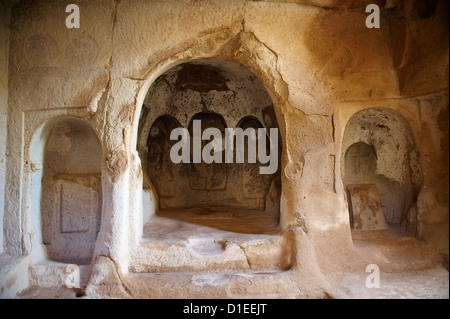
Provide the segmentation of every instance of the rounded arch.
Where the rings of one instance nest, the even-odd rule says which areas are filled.
[[[363,142],[358,142],[353,144],[348,147],[345,153],[345,172],[346,180],[359,181],[363,181],[370,180],[374,178],[376,174],[377,159],[377,155],[374,147]]]
[[[144,188],[151,189],[155,187],[154,180],[158,179],[163,169],[170,169],[170,148],[174,145],[176,141],[170,141],[170,135],[171,131],[176,128],[182,127],[178,120],[175,117],[165,114],[155,119],[151,126],[147,136],[145,146],[139,148],[139,152],[142,162]]]
[[[101,176],[102,148],[101,143],[96,132],[90,123],[76,116],[66,115],[55,117],[47,120],[37,128],[31,139],[28,151],[31,168],[30,208],[28,213],[30,218],[29,229],[33,236],[33,250],[31,254],[35,260],[47,258],[57,261],[81,264],[87,264],[91,261],[98,232],[100,227],[102,200]]]
[[[253,123],[252,126],[253,127],[263,128],[265,127],[257,117],[253,115],[247,115],[239,120],[236,127],[239,127],[244,128],[246,124]]]
[[[341,150],[341,176],[347,191],[354,188],[355,183],[373,184],[378,192],[379,200],[387,222],[392,227],[405,226],[405,221],[410,219],[411,211],[421,186],[421,170],[418,159],[418,153],[415,148],[415,143],[412,131],[407,121],[399,112],[386,108],[366,108],[355,113],[351,116],[346,124],[342,139]],[[361,147],[354,155],[354,161],[352,169],[345,167],[350,163],[346,157],[347,153],[352,150],[353,145],[364,145],[368,147]],[[370,161],[375,161],[375,171],[361,179],[364,174],[363,170],[369,165],[374,165]],[[376,155],[375,159],[371,159],[366,151],[371,147]],[[351,209],[351,192],[347,193],[349,201],[349,209]],[[347,175],[352,171],[357,174],[352,176]],[[360,191],[361,186],[356,190]]]
[[[133,128],[132,141],[132,145],[134,145],[138,148],[141,143],[139,137],[141,136],[140,132],[141,124],[144,119],[143,116],[145,113],[144,105],[144,101],[148,93],[150,88],[159,77],[167,71],[176,66],[185,62],[189,61],[191,59],[182,59],[174,60],[169,58],[162,61],[159,64],[152,67],[146,72],[146,76],[139,90],[136,95],[135,104],[136,109],[134,113],[134,117],[132,123]]]
[[[405,181],[408,177],[408,172],[403,166],[407,155],[415,149],[415,142],[413,133],[406,119],[397,111],[387,108],[376,107],[378,108],[366,108],[355,113],[350,117],[346,123],[342,138],[341,151],[341,158],[344,158],[345,153],[350,145],[359,142],[364,142],[373,147],[379,160],[381,160],[387,164],[380,167],[381,173],[394,180],[400,182]],[[345,161],[341,161],[341,175],[345,177]],[[392,160],[391,154],[398,160]],[[394,165],[387,165],[391,163]]]
[[[238,58],[244,50],[250,49],[239,47],[239,56],[234,51],[235,47],[231,46],[222,52],[219,59],[216,52],[211,52],[210,56],[207,54],[192,57],[190,49],[185,52],[180,52],[176,58],[172,56],[162,60],[156,65],[151,66],[148,70],[144,72],[145,78],[135,98],[135,107],[134,117],[132,123],[133,128],[132,135],[132,145],[140,146],[143,142],[142,137],[140,133],[145,112],[145,100],[148,95],[149,91],[157,79],[167,72],[183,64],[201,61],[220,61],[237,65],[251,72],[254,78],[259,80],[265,91],[270,97],[272,109],[268,109],[259,120],[268,127],[277,127],[282,138],[285,136],[285,122],[281,110],[284,104],[285,98],[280,97],[280,92],[284,92],[287,86],[281,76],[274,74],[278,72],[269,61],[271,59],[261,60],[259,57],[250,55],[250,59],[245,61]],[[259,43],[255,43],[256,47],[266,48],[263,44]],[[237,127],[237,123],[229,122],[230,127]]]
[[[62,121],[67,121],[72,120],[77,121],[82,121],[89,125],[99,140],[100,138],[98,133],[91,124],[79,116],[73,115],[64,114],[44,119],[35,126],[33,133],[29,142],[29,147],[25,149],[27,152],[24,157],[29,159],[31,163],[38,166],[43,164],[43,158],[45,145],[53,129],[56,125]]]
[[[225,130],[227,126],[224,116],[215,112],[206,112],[202,111],[193,115],[188,124],[188,131],[190,135],[190,146],[189,182],[191,190],[204,191],[225,191],[227,188],[227,177],[228,167],[225,163]],[[216,151],[220,149],[218,152],[219,163],[214,162],[210,163],[206,163],[204,156],[204,150],[206,145],[210,144],[214,147],[210,150],[209,155],[216,155]],[[208,141],[203,139],[203,135],[206,129],[217,129],[220,133],[221,137],[217,141],[215,136],[211,136]],[[200,121],[200,125],[196,128],[193,121]],[[201,149],[197,149],[195,140],[199,141],[198,145]],[[198,200],[205,203],[205,200],[201,200],[201,195]]]
[[[243,117],[238,123],[236,127],[245,131],[250,128],[255,130],[255,134],[250,135],[247,137],[255,140],[253,140],[255,152],[255,157],[258,158],[258,152],[256,151],[257,145],[258,133],[259,135],[258,128],[265,128],[258,118],[252,115]],[[249,154],[250,149],[248,147],[249,142],[248,139],[244,139],[245,157],[245,162],[247,162]],[[268,132],[266,131],[266,155],[270,150],[270,145]],[[258,163],[253,168],[257,170],[254,172],[256,176],[259,169]]]
[[[286,149],[281,147],[284,142],[286,134],[286,122],[282,110],[285,106],[288,93],[286,84],[276,67],[277,57],[272,51],[268,50],[266,45],[258,40],[253,34],[246,32],[240,32],[236,34],[230,34],[224,38],[222,32],[209,34],[192,47],[188,47],[184,50],[178,50],[176,55],[169,54],[165,57],[157,57],[158,63],[150,65],[147,69],[142,72],[144,80],[135,98],[135,110],[132,125],[133,129],[131,139],[133,145],[137,145],[137,150],[145,141],[140,133],[144,120],[145,108],[145,101],[150,89],[163,74],[183,64],[204,60],[217,60],[236,64],[252,73],[254,78],[260,80],[262,86],[271,100],[271,104],[263,114],[260,120],[269,127],[278,128],[279,146],[278,153],[279,159],[287,157]],[[279,208],[279,201],[276,200],[277,214],[286,216],[285,207]],[[276,189],[282,192],[282,183],[278,180]],[[236,127],[237,124],[227,120],[227,124],[231,127]],[[279,160],[278,162],[282,167],[287,162]],[[178,118],[183,125],[183,118]],[[204,45],[204,39],[209,44]],[[211,43],[217,43],[217,45],[209,45]],[[279,171],[285,169],[278,167]],[[285,221],[285,217],[279,219]],[[155,197],[150,194],[151,199]]]
[[[224,116],[216,112],[207,112],[203,111],[194,114],[189,121],[187,127],[189,132],[192,134],[192,129],[193,129],[192,125],[194,120],[200,120],[207,123],[206,126],[202,125],[202,129],[206,127],[212,127],[223,128],[223,129],[227,127],[227,124],[225,119]]]
[[[150,148],[148,142],[154,130],[157,119],[164,119],[170,123],[169,116],[178,122],[179,127],[186,128],[191,137],[190,162],[169,165],[172,169],[164,179],[161,175],[158,181],[151,178],[148,185],[154,184],[155,189],[150,188],[150,192],[156,190],[157,199],[159,204],[158,211],[177,209],[184,209],[188,207],[237,207],[264,211],[267,193],[271,191],[270,197],[273,214],[279,220],[279,200],[281,183],[271,187],[272,175],[265,177],[264,187],[256,187],[263,184],[251,181],[250,170],[245,171],[233,164],[225,163],[223,151],[221,164],[216,159],[211,163],[193,163],[193,120],[201,120],[201,132],[210,127],[218,129],[222,136],[222,151],[225,146],[225,128],[232,128],[251,120],[256,123],[258,128],[279,128],[271,97],[258,77],[240,63],[214,58],[206,58],[175,63],[156,78],[149,87],[145,97],[141,97],[143,105],[139,118],[137,145],[143,167],[148,167]],[[205,146],[218,140],[212,138],[208,141],[201,140],[202,151]],[[243,189],[251,184],[254,189],[258,188],[257,194]],[[167,189],[163,190],[162,180],[166,181]]]

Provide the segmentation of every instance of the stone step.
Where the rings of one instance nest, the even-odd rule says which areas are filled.
[[[283,243],[283,237],[276,235],[260,235],[236,234],[231,238],[216,236],[190,236],[184,239],[170,240],[160,240],[144,239],[139,246],[132,252],[129,270],[133,272],[188,272],[230,270],[281,270],[289,268],[289,256]]]
[[[45,288],[65,287],[68,288],[81,288],[86,286],[89,280],[91,269],[91,265],[79,265],[57,262],[49,260],[45,260],[30,266],[29,271],[30,286],[37,286]]]
[[[89,285],[86,290],[86,297],[91,298],[168,298],[172,299],[209,298],[296,298],[299,291],[296,287],[295,273],[291,270],[281,271],[224,270],[203,272],[176,272],[140,273],[130,272],[124,275],[117,271],[117,266],[109,257],[99,256],[96,260],[93,270],[93,275]]]

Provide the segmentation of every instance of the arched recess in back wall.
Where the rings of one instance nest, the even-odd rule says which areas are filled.
[[[81,119],[73,117],[64,117],[53,124],[44,148],[43,159],[43,172],[41,186],[41,202],[40,206],[42,230],[42,241],[46,249],[47,257],[52,260],[76,264],[89,264],[93,255],[95,244],[100,227],[101,219],[102,195],[101,170],[102,150],[100,140],[91,125],[87,122]]]
[[[366,218],[368,218],[367,211],[381,210],[388,227],[404,227],[415,235],[417,231],[416,201],[422,182],[422,174],[419,162],[419,155],[415,147],[414,137],[407,121],[398,112],[385,108],[370,108],[355,113],[346,124],[342,142],[341,159],[341,173],[349,202],[350,222],[356,228],[367,229],[355,220],[355,215],[365,210]]]

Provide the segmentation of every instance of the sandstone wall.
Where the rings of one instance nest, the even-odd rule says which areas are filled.
[[[124,273],[128,268],[130,247],[138,245],[142,231],[142,165],[137,149],[139,119],[149,87],[161,74],[184,62],[206,58],[213,58],[239,63],[257,76],[272,100],[283,146],[280,165],[282,186],[280,216],[281,232],[293,253],[293,266],[302,276],[316,278],[318,272],[330,273],[351,267],[353,251],[346,197],[341,171],[343,156],[349,144],[344,140],[345,129],[352,116],[361,110],[386,108],[399,114],[409,126],[408,136],[415,146],[422,177],[416,191],[416,235],[433,244],[448,255],[448,41],[448,2],[438,0],[422,7],[421,1],[273,1],[209,0],[205,1],[79,0],[81,23],[80,29],[67,29],[65,8],[71,1],[20,1],[11,11],[9,62],[9,84],[5,86],[5,55],[0,55],[0,110],[4,116],[8,89],[8,135],[5,143],[5,116],[0,123],[0,155],[8,154],[5,170],[0,156],[0,180],[5,181],[5,205],[2,211],[5,249],[10,256],[33,255],[36,262],[46,258],[42,244],[40,199],[42,195],[41,179],[43,175],[45,145],[54,127],[67,116],[79,118],[92,127],[101,143],[102,217],[94,255],[109,256]],[[365,25],[367,3],[378,3],[382,8],[382,29],[368,29]],[[403,176],[388,171],[398,168],[385,166],[385,176],[394,180]],[[0,37],[7,37],[8,30],[2,26]]]
[[[0,54],[0,206],[3,213],[4,201],[5,180],[6,158],[5,159],[6,151],[7,122],[8,100],[8,69],[9,47],[9,31],[8,27],[9,21],[9,7],[4,2],[0,6],[0,20],[2,21],[0,25],[0,41],[1,45]],[[0,234],[0,253],[3,252],[3,231]],[[3,219],[4,218],[0,218],[0,229],[3,230]]]

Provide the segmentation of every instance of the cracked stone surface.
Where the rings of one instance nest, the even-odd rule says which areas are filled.
[[[114,0],[80,1],[81,28],[69,29],[64,25],[66,2],[13,0],[0,3],[0,296],[7,298],[178,298],[448,298],[448,132],[448,1],[350,0],[177,1]],[[178,124],[188,129],[192,119],[200,118],[212,126],[279,128],[278,171],[264,178],[252,164],[175,167],[163,159],[171,143],[166,134]],[[378,198],[376,208],[367,196],[362,201],[384,220],[382,230],[355,230],[351,185],[371,185],[371,198]],[[64,289],[62,277],[69,262],[81,267],[82,285],[77,291]],[[371,2],[381,9],[382,29],[367,29],[365,7]],[[381,288],[368,290],[364,284],[368,264],[377,264],[381,271]]]

